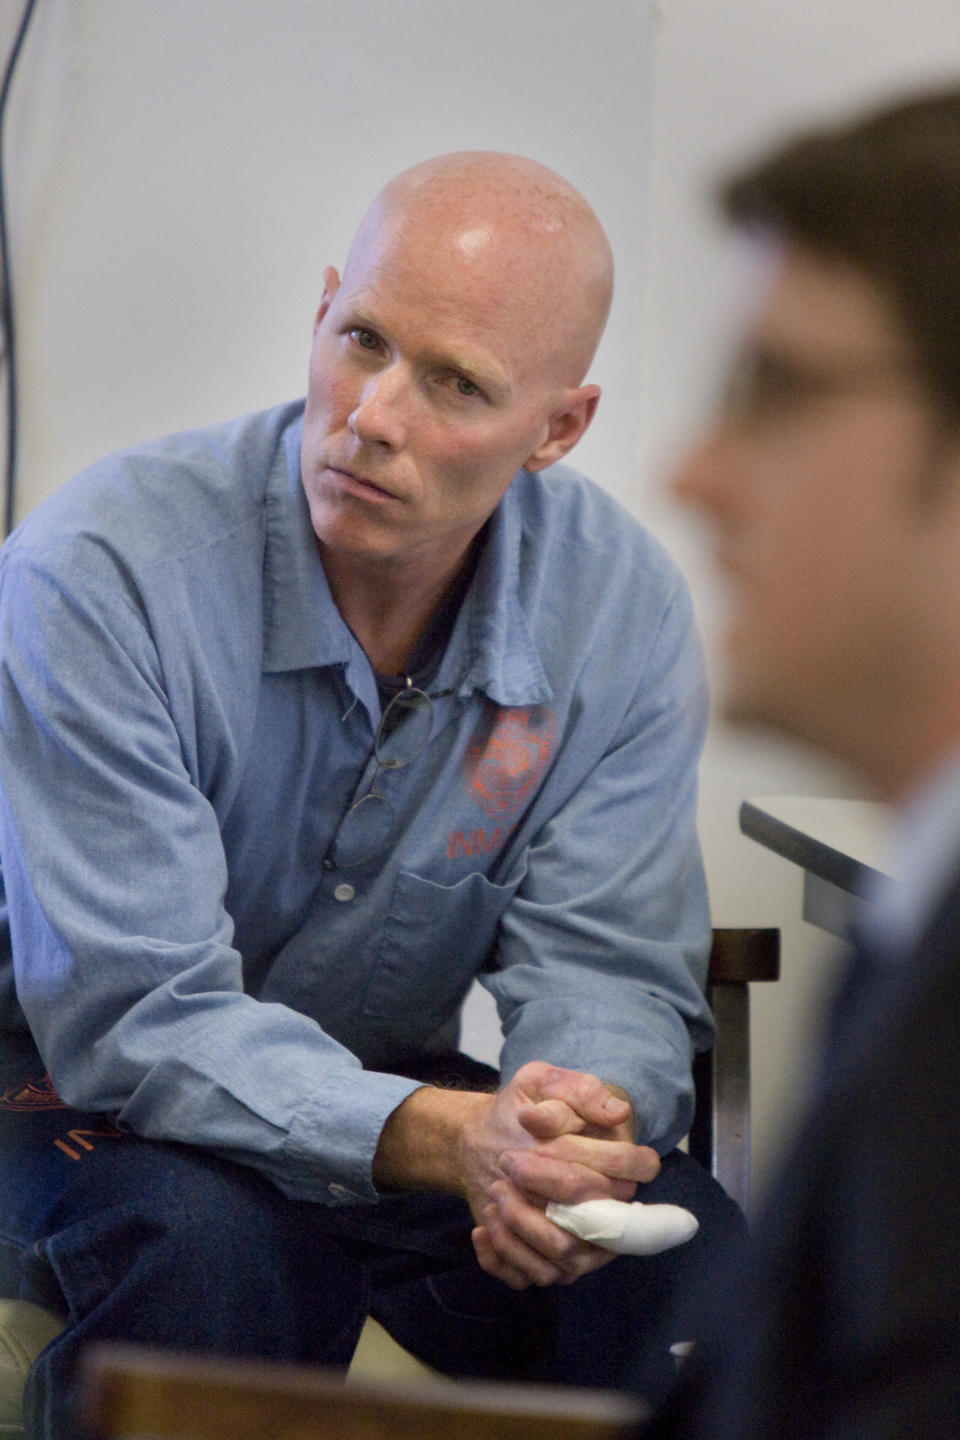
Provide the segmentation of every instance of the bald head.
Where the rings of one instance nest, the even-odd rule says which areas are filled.
[[[586,374],[603,330],[612,297],[613,263],[608,240],[593,210],[574,187],[546,166],[524,158],[495,152],[467,151],[431,158],[398,175],[383,188],[362,220],[345,266],[344,279],[350,278],[351,266],[368,265],[372,254],[389,240],[409,261],[438,273],[459,271],[474,295],[485,295],[491,305],[509,314],[528,337],[531,363],[561,385],[578,385]],[[435,296],[436,303],[456,305],[456,293]]]

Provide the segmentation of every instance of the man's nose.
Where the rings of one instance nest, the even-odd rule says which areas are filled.
[[[366,443],[379,443],[395,450],[404,444],[407,432],[410,397],[409,383],[399,364],[391,364],[365,380],[356,405],[349,417],[349,425],[359,440]]]

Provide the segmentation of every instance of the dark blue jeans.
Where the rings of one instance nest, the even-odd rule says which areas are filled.
[[[668,1318],[678,1297],[697,1284],[709,1253],[742,1233],[742,1217],[720,1188],[684,1154],[672,1153],[641,1198],[683,1204],[698,1214],[702,1229],[690,1244],[654,1258],[619,1258],[573,1285],[514,1292],[481,1272],[472,1253],[469,1209],[456,1198],[428,1195],[387,1195],[378,1205],[334,1208],[289,1199],[257,1172],[201,1149],[120,1134],[105,1117],[70,1111],[44,1085],[42,1064],[28,1038],[3,1034],[0,1061],[0,1293],[36,1301],[63,1314],[68,1328],[45,1350],[31,1374],[25,1399],[27,1434],[37,1440],[77,1440],[73,1386],[79,1352],[88,1341],[109,1339],[203,1352],[348,1366],[366,1314],[372,1313],[404,1347],[448,1374],[616,1387],[638,1372],[650,1398],[661,1399],[674,1373],[666,1348],[675,1339]]]

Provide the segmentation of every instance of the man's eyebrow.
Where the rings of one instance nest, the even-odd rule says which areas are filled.
[[[476,385],[479,389],[495,398],[503,397],[510,392],[511,386],[507,374],[500,366],[455,349],[443,350],[438,348],[425,350],[419,357],[420,361],[437,370],[453,370]],[[350,308],[346,322],[352,327],[367,329],[376,334],[382,334],[382,327],[363,305],[354,303]]]
[[[480,389],[492,397],[501,397],[509,393],[511,387],[507,375],[500,367],[452,349],[448,351],[428,351],[425,357],[428,363],[433,365],[438,369],[447,369],[455,371],[473,383]]]
[[[381,327],[373,317],[362,306],[353,302],[344,313],[342,324],[344,328],[368,330],[377,335],[381,335]]]

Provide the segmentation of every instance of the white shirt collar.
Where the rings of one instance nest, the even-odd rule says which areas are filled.
[[[900,809],[895,823],[884,875],[878,877],[865,889],[861,928],[870,942],[883,955],[890,958],[905,956],[920,939],[949,880],[960,864],[960,751],[956,751],[919,786]]]

